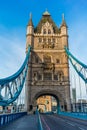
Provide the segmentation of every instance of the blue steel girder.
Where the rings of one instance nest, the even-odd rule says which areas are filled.
[[[83,80],[86,84],[87,82],[87,65],[86,65],[80,61],[75,57],[73,56],[67,47],[64,48],[67,55],[71,63],[75,70],[78,74]]]
[[[22,90],[25,80],[27,74],[28,66],[28,62],[29,60],[31,47],[29,45],[28,54],[27,52],[26,57],[24,62],[20,69],[14,74],[12,76],[2,79],[0,79],[0,106],[6,106],[10,104],[16,100],[20,94]]]

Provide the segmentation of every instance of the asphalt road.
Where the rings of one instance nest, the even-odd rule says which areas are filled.
[[[43,130],[87,130],[87,121],[85,121],[81,120],[68,117],[55,115],[54,114],[52,115],[45,115],[44,114],[40,115],[41,117],[41,121],[43,126]],[[0,127],[0,130],[39,130],[38,121],[37,115],[27,115],[14,121],[4,126]]]
[[[55,115],[41,115],[41,119],[43,127],[43,130],[87,130],[87,121],[85,121],[81,120],[68,117],[66,117]]]

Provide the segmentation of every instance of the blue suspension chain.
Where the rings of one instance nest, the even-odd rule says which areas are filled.
[[[17,99],[21,92],[24,84],[27,73],[28,67],[28,63],[30,55],[31,47],[29,46],[27,55],[26,56],[25,60],[22,66],[21,67],[16,73],[9,77],[2,79],[0,79],[0,106],[6,106],[13,102]]]
[[[87,65],[84,64],[76,58],[71,54],[67,47],[64,48],[67,55],[71,63],[78,74],[84,81],[86,84],[87,82],[87,76],[86,78],[87,75],[84,74],[84,72],[87,73]]]

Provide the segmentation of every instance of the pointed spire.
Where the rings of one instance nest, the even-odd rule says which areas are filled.
[[[30,19],[32,19],[32,13],[30,11]]]
[[[62,15],[62,21],[64,21],[64,12]]]
[[[30,13],[30,19],[28,25],[29,26],[33,26],[32,17],[32,13]]]
[[[67,26],[64,16],[64,12],[62,15],[62,22],[61,26],[66,26],[67,28]]]

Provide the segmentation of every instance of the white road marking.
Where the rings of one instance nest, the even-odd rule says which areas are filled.
[[[72,126],[76,126],[75,125],[69,122],[66,123],[70,125]]]
[[[50,130],[50,128],[43,117],[41,115],[41,118],[45,125],[47,129],[48,130]]]
[[[78,127],[80,130],[86,130],[84,128]]]

